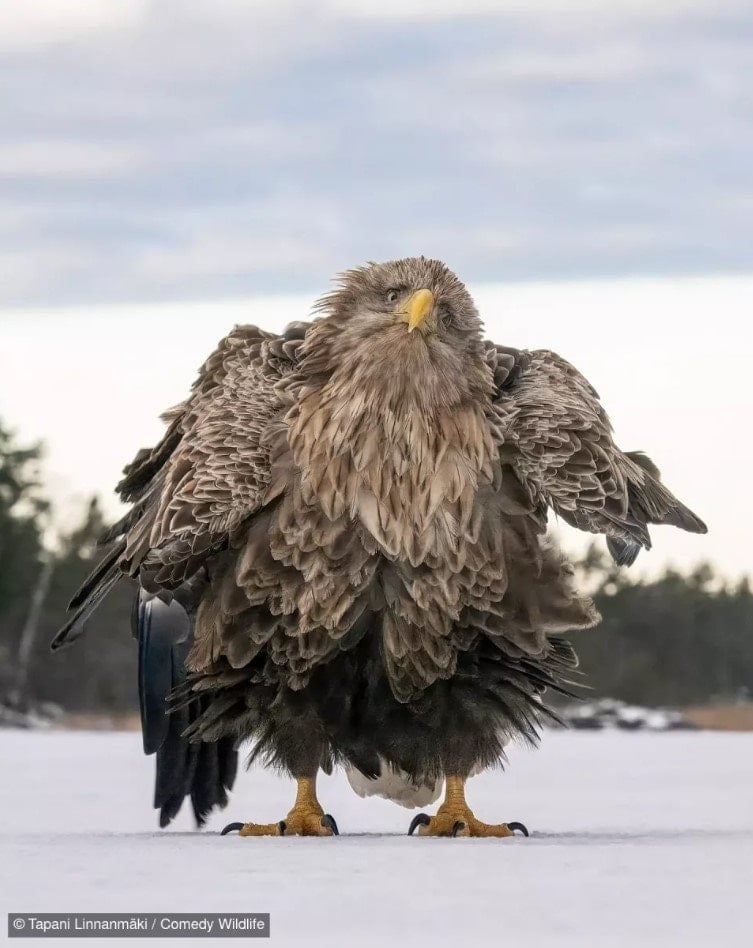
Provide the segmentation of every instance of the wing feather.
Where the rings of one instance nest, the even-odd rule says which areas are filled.
[[[631,564],[641,547],[650,548],[649,524],[669,524],[691,532],[706,533],[706,525],[662,484],[658,468],[643,452],[622,452],[614,442],[611,423],[594,387],[569,362],[549,350],[519,351],[487,343],[487,359],[496,383],[492,422],[502,461],[510,465],[526,489],[532,504],[552,509],[571,525],[589,532],[607,534],[609,549],[617,563]]]
[[[180,440],[155,479],[142,518],[149,529],[137,537],[134,561],[146,574],[151,570],[162,587],[184,582],[212,551],[227,545],[235,529],[263,506],[272,473],[272,456],[277,449],[270,435],[288,408],[283,383],[296,367],[297,348],[304,336],[308,324],[295,323],[280,337],[249,326],[238,327],[223,341],[204,366],[189,400],[174,411],[179,418]]]
[[[296,372],[298,350],[309,324],[293,323],[279,336],[251,326],[237,326],[219,345],[202,367],[188,399],[163,415],[168,428],[156,447],[140,451],[126,469],[117,490],[121,498],[133,506],[103,539],[116,545],[72,600],[79,609],[54,640],[56,648],[80,634],[82,623],[103,597],[103,586],[124,573],[139,578],[143,587],[153,592],[178,589],[198,571],[210,555],[230,544],[234,531],[265,504],[274,473],[276,493],[285,467],[285,448],[280,446],[283,416],[289,406],[285,384]]]

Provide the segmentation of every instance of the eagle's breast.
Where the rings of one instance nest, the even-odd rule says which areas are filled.
[[[460,406],[428,416],[407,406],[370,406],[366,400],[335,398],[325,390],[308,394],[291,418],[288,436],[293,462],[300,478],[298,488],[303,504],[320,509],[331,522],[343,518],[358,525],[376,551],[391,561],[404,561],[413,566],[436,566],[457,555],[465,540],[472,539],[474,515],[479,488],[492,483],[497,454],[483,410],[475,405]]]
[[[484,595],[505,593],[498,576],[503,564],[493,531],[483,529],[498,456],[482,412],[470,405],[429,418],[399,410],[375,412],[367,404],[343,403],[320,392],[310,395],[291,413],[287,435],[293,474],[268,527],[269,554],[280,570],[280,589],[268,593],[273,610],[296,617],[297,634],[316,636],[325,629],[329,640],[346,644],[355,625],[365,612],[379,614],[388,669],[396,694],[406,696],[453,671],[458,646],[456,626],[465,608]],[[260,565],[258,556],[245,559],[250,573],[239,576],[241,582],[258,582],[252,574]]]

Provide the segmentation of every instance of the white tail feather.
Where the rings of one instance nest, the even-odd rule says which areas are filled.
[[[347,778],[352,788],[359,797],[377,796],[387,799],[407,808],[425,807],[436,801],[441,793],[443,782],[441,778],[430,784],[415,784],[405,772],[394,770],[381,759],[381,773],[376,779],[372,780],[353,767],[346,767]]]

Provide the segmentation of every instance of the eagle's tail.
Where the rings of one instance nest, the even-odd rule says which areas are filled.
[[[160,812],[159,825],[165,828],[178,813],[186,796],[190,798],[197,825],[201,826],[212,809],[225,806],[236,775],[238,756],[232,738],[223,738],[214,743],[190,742],[183,733],[205,708],[198,702],[177,706],[168,714],[167,700],[173,690],[186,681],[185,661],[193,638],[193,623],[187,612],[174,600],[168,604],[156,598],[145,600],[142,594],[134,603],[133,632],[139,643],[139,694],[144,750],[146,754],[156,754],[156,772],[154,805]]]
[[[416,783],[404,772],[394,770],[380,758],[381,771],[373,780],[351,765],[346,767],[346,775],[352,789],[361,797],[378,796],[396,803],[407,808],[425,807],[436,801],[442,792],[443,779],[438,779],[432,782]]]

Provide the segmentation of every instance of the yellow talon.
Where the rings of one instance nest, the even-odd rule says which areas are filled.
[[[445,797],[435,816],[429,817],[425,814],[420,814],[412,820],[409,835],[418,827],[418,834],[424,836],[463,836],[503,838],[513,836],[516,829],[522,831],[524,835],[528,835],[527,829],[520,823],[487,824],[477,819],[466,802],[464,794],[464,778],[457,776],[447,776],[446,781]]]
[[[284,819],[277,823],[259,824],[253,823],[231,824],[223,830],[223,835],[232,830],[237,829],[240,836],[280,836],[284,835],[323,836],[339,835],[335,819],[324,812],[316,797],[315,778],[299,778],[295,804]]]

